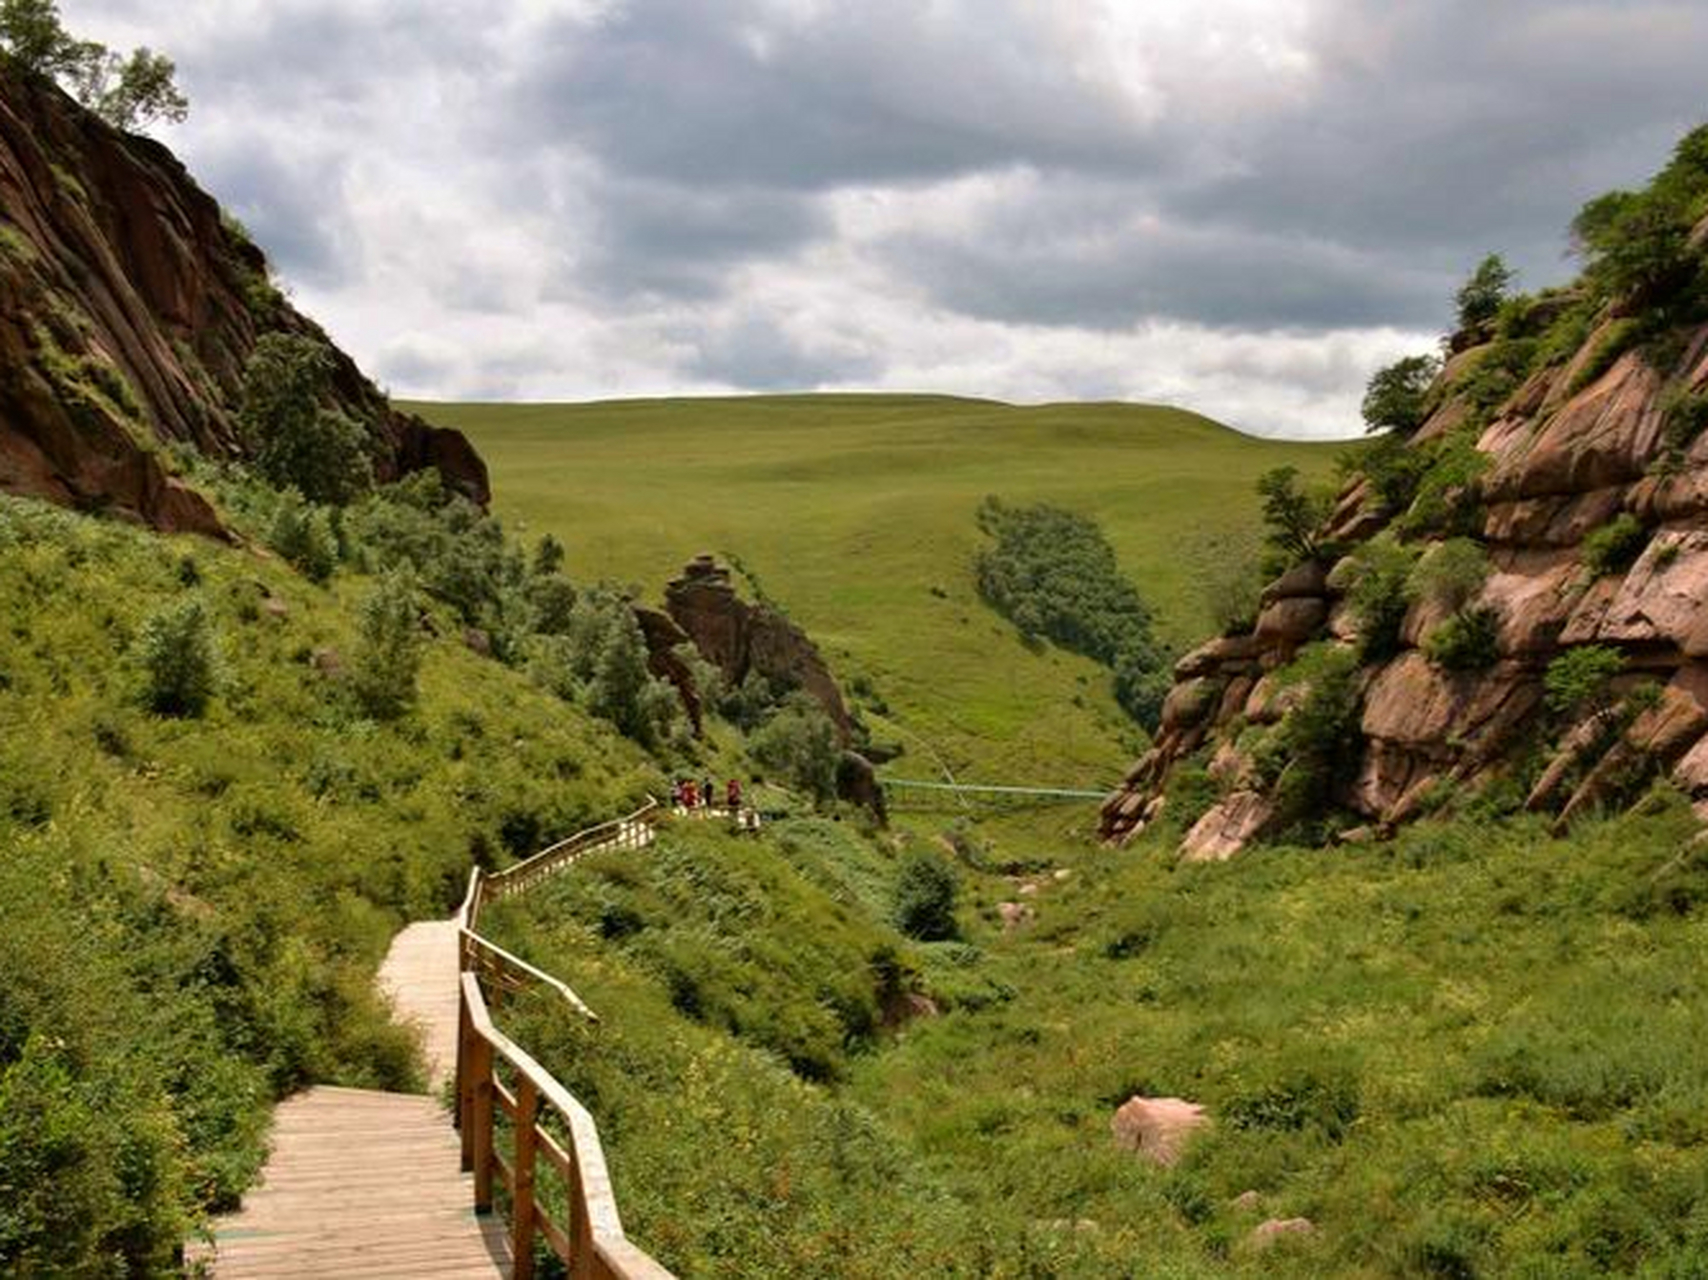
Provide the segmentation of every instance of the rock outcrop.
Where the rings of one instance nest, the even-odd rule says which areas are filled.
[[[223,533],[211,504],[175,475],[169,446],[185,446],[217,460],[243,456],[235,421],[245,363],[258,338],[269,330],[326,336],[290,306],[269,281],[265,258],[163,145],[112,129],[53,87],[0,67],[0,490],[115,513],[166,530]],[[377,477],[385,480],[428,467],[439,469],[449,486],[483,505],[489,498],[486,468],[466,438],[395,410],[349,358],[334,348],[333,405],[370,428]]]
[[[690,668],[678,652],[680,646],[689,643],[689,637],[669,616],[656,610],[636,605],[633,610],[648,649],[648,666],[650,674],[671,684],[676,690],[697,738],[703,731],[703,701]]]
[[[1117,1148],[1134,1152],[1160,1166],[1169,1167],[1179,1160],[1193,1134],[1211,1123],[1203,1106],[1178,1098],[1149,1098],[1134,1096],[1121,1106],[1111,1118],[1111,1131]]]
[[[842,695],[815,645],[803,631],[770,606],[743,601],[735,591],[729,571],[709,555],[701,555],[687,565],[681,577],[671,581],[666,588],[666,607],[671,619],[732,686],[741,684],[752,672],[763,677],[780,691],[800,689],[815,699],[833,722],[844,747],[852,740],[852,723]]]
[[[1350,723],[1334,750],[1340,765],[1313,804],[1345,814],[1362,839],[1380,834],[1442,802],[1504,782],[1520,802],[1567,820],[1586,809],[1621,802],[1666,772],[1693,797],[1708,798],[1708,432],[1708,325],[1687,325],[1609,360],[1604,345],[1618,337],[1611,305],[1577,354],[1528,373],[1500,404],[1475,403],[1478,372],[1498,347],[1461,342],[1433,392],[1436,406],[1409,446],[1419,452],[1462,440],[1487,460],[1444,494],[1456,517],[1436,524],[1385,506],[1371,482],[1361,478],[1345,487],[1321,536],[1325,556],[1296,566],[1269,587],[1250,631],[1213,638],[1179,661],[1152,748],[1102,806],[1103,838],[1124,843],[1163,813],[1170,779],[1185,761],[1202,766],[1217,789],[1215,803],[1185,831],[1183,858],[1222,859],[1289,822],[1321,816],[1291,811],[1287,759],[1262,759],[1263,739],[1310,697],[1311,683],[1283,672],[1304,646],[1319,643],[1340,651],[1353,666]],[[1351,590],[1363,572],[1362,545],[1386,529],[1419,554],[1456,533],[1482,544],[1489,572],[1471,600],[1456,609],[1426,601],[1407,604],[1395,643],[1365,650]],[[1568,710],[1545,703],[1545,676],[1551,663],[1569,649],[1593,645],[1615,649],[1624,665],[1599,694]],[[1492,629],[1491,647],[1475,661],[1446,665],[1426,644],[1447,621],[1477,616]],[[1610,558],[1604,547],[1613,532],[1629,542],[1631,555]],[[1541,771],[1521,767],[1540,753]]]

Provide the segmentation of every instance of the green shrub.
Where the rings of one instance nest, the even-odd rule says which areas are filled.
[[[1116,700],[1136,721],[1153,728],[1167,687],[1169,659],[1153,633],[1150,611],[1131,582],[1120,571],[1112,548],[1095,521],[1050,505],[1015,508],[989,496],[980,504],[977,517],[980,530],[995,539],[995,545],[980,552],[974,565],[979,593],[992,607],[1015,624],[1028,641],[1044,638],[1109,667],[1114,672]]]
[[[1586,535],[1581,545],[1580,552],[1586,568],[1596,577],[1625,571],[1640,556],[1648,541],[1648,530],[1636,516],[1627,512]]]
[[[159,608],[145,620],[136,640],[136,654],[144,676],[143,698],[148,706],[159,714],[178,717],[200,717],[218,687],[220,664],[217,642],[205,603],[196,596]]]
[[[932,853],[917,850],[906,857],[895,884],[893,906],[893,919],[898,929],[908,936],[927,941],[950,940],[960,936],[955,914],[958,885],[955,873],[944,859]]]
[[[1498,254],[1489,254],[1481,261],[1455,296],[1458,328],[1462,330],[1478,330],[1495,319],[1508,299],[1508,292],[1515,274]]]
[[[1691,391],[1682,385],[1670,392],[1663,402],[1663,458],[1675,468],[1683,464],[1683,456],[1708,426],[1708,393]]]
[[[1567,714],[1598,709],[1608,702],[1610,681],[1624,669],[1624,657],[1618,649],[1603,645],[1586,645],[1568,649],[1551,660],[1544,676],[1544,686],[1547,706],[1556,713]]]
[[[1368,480],[1384,511],[1394,513],[1406,510],[1414,501],[1419,487],[1435,456],[1434,446],[1416,446],[1397,433],[1389,432],[1381,435],[1348,460],[1349,466]]]
[[[1432,355],[1418,355],[1404,358],[1378,371],[1370,379],[1360,409],[1369,432],[1390,431],[1403,439],[1413,435],[1427,418],[1430,406],[1430,390],[1441,369],[1440,359]]]
[[[1455,613],[1463,611],[1473,603],[1487,581],[1491,568],[1487,554],[1479,544],[1469,538],[1457,537],[1435,545],[1417,561],[1408,581],[1408,590],[1413,598],[1425,600],[1439,608]]]
[[[597,640],[587,684],[586,705],[590,711],[612,723],[624,736],[650,750],[665,742],[680,705],[677,694],[670,686],[652,676],[648,668],[648,650],[638,622],[625,601],[605,610],[603,629]]]
[[[313,582],[323,583],[333,575],[338,561],[338,544],[327,509],[306,504],[294,490],[288,490],[282,496],[268,532],[267,541],[269,547]]]
[[[1602,330],[1593,347],[1575,372],[1567,390],[1569,394],[1575,394],[1599,380],[1622,356],[1639,342],[1643,335],[1643,326],[1638,319],[1627,317],[1610,321]]]
[[[1530,339],[1508,339],[1494,342],[1451,389],[1472,409],[1470,422],[1485,425],[1526,378],[1540,349],[1538,341]]]
[[[1255,486],[1262,501],[1262,513],[1266,528],[1266,541],[1273,554],[1277,572],[1302,561],[1326,557],[1326,550],[1321,539],[1322,528],[1332,511],[1333,495],[1327,490],[1301,488],[1297,467],[1286,466],[1263,473]]]
[[[323,407],[323,400],[329,396],[334,365],[332,353],[325,343],[303,335],[270,333],[258,340],[245,368],[240,425],[257,471],[277,488],[296,487],[309,501],[342,504],[372,486],[367,429],[339,411]]]
[[[1499,658],[1498,641],[1499,617],[1493,608],[1479,607],[1456,612],[1435,627],[1425,639],[1422,648],[1429,660],[1443,669],[1453,671],[1471,671],[1485,669],[1493,665]]]
[[[369,716],[379,720],[395,719],[408,711],[415,703],[423,643],[419,606],[413,582],[405,572],[389,573],[363,601],[359,611],[359,635],[353,670],[353,688],[360,705]]]
[[[781,706],[752,735],[749,748],[756,760],[822,805],[835,798],[837,768],[840,754],[835,727],[818,702],[809,695],[798,691],[789,695]]]
[[[1262,740],[1253,761],[1261,774],[1272,780],[1279,813],[1305,840],[1311,837],[1310,827],[1327,816],[1334,791],[1350,779],[1360,757],[1357,728],[1360,708],[1357,655],[1351,648],[1326,641],[1305,647],[1290,665],[1276,673],[1282,687],[1303,686],[1306,694]]]
[[[1345,599],[1358,628],[1359,660],[1364,663],[1380,661],[1399,651],[1401,630],[1409,605],[1408,587],[1419,554],[1385,530],[1352,553],[1337,574],[1344,573],[1346,578],[1333,584],[1346,592]]]
[[[1409,536],[1475,534],[1485,514],[1478,481],[1493,463],[1489,455],[1476,448],[1481,429],[1473,423],[1429,442],[1430,455],[1417,480],[1414,500],[1399,523],[1399,531]]]

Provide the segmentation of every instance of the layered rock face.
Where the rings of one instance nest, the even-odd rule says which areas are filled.
[[[1486,549],[1490,573],[1469,608],[1488,611],[1495,627],[1493,660],[1472,670],[1448,670],[1425,654],[1424,641],[1445,617],[1440,605],[1412,602],[1400,630],[1398,652],[1356,671],[1357,720],[1346,745],[1355,764],[1335,782],[1331,804],[1366,819],[1372,835],[1414,816],[1442,798],[1521,779],[1528,807],[1569,817],[1589,806],[1625,799],[1651,777],[1668,773],[1708,811],[1708,434],[1684,442],[1668,428],[1680,404],[1708,394],[1708,325],[1672,335],[1671,348],[1631,349],[1604,368],[1608,319],[1572,360],[1535,372],[1491,414],[1475,443],[1488,462],[1476,479],[1471,533]],[[1181,659],[1154,746],[1103,805],[1101,833],[1109,842],[1127,841],[1165,810],[1168,779],[1188,757],[1207,768],[1220,798],[1184,837],[1183,857],[1224,859],[1289,819],[1276,785],[1252,759],[1251,743],[1309,692],[1276,676],[1306,644],[1321,641],[1357,652],[1359,623],[1345,596],[1359,569],[1357,550],[1394,520],[1365,481],[1345,488],[1323,539],[1352,561],[1301,564],[1268,587],[1253,631],[1215,638]],[[1625,664],[1601,697],[1566,713],[1545,706],[1545,672],[1562,652],[1590,644],[1616,649]],[[1466,427],[1466,404],[1455,388],[1476,366],[1480,348],[1471,345],[1450,361],[1438,390],[1439,406],[1414,438],[1413,449]],[[1585,554],[1585,539],[1621,518],[1641,552],[1620,568],[1597,573],[1606,558]]]
[[[0,490],[127,516],[163,529],[221,533],[218,517],[202,497],[176,478],[158,446],[178,442],[216,458],[241,457],[243,448],[235,424],[244,365],[258,337],[271,330],[325,336],[271,288],[263,254],[223,220],[219,209],[164,146],[108,127],[56,89],[0,69]],[[485,466],[464,437],[395,411],[348,357],[334,349],[333,405],[371,427],[377,476],[383,481],[426,467],[438,468],[450,486],[484,505],[490,495]]]
[[[818,701],[837,728],[844,746],[850,741],[852,725],[843,697],[815,645],[798,627],[770,607],[741,600],[731,582],[729,569],[719,566],[710,555],[700,555],[666,588],[666,606],[671,619],[732,685],[740,684],[753,671],[781,689],[800,689]]]

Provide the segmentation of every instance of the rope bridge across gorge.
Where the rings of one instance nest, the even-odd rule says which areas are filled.
[[[1111,788],[1093,789],[1069,787],[967,784],[956,781],[942,782],[884,777],[879,780],[890,800],[891,807],[898,809],[926,809],[952,802],[962,808],[971,808],[972,804],[1025,806],[1107,799]]]
[[[500,873],[472,872],[464,902],[451,920],[411,924],[396,937],[378,978],[401,1016],[423,1026],[431,1088],[455,1073],[455,1132],[431,1097],[317,1087],[280,1104],[262,1186],[247,1197],[242,1212],[216,1222],[211,1242],[190,1248],[189,1261],[219,1277],[532,1277],[537,1240],[564,1262],[573,1280],[672,1280],[669,1273],[625,1237],[594,1119],[537,1061],[495,1026],[491,1010],[526,986],[549,989],[585,1018],[598,1019],[567,985],[498,947],[478,932],[484,905],[521,893],[597,851],[650,846],[663,811],[651,802],[628,816],[581,832]],[[503,1189],[505,1214],[494,1212]]]

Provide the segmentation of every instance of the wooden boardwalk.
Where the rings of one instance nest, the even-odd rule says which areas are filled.
[[[204,1261],[218,1280],[276,1277],[428,1278],[509,1276],[507,1229],[501,1218],[474,1214],[472,1178],[460,1173],[460,1140],[438,1098],[318,1086],[282,1103],[275,1113],[271,1151],[261,1185],[247,1194],[242,1212],[216,1221],[214,1247],[191,1249],[191,1261]],[[434,1094],[455,1066],[458,1006],[457,924],[453,921],[412,924],[396,937],[379,976],[402,1021],[420,1024]]]

